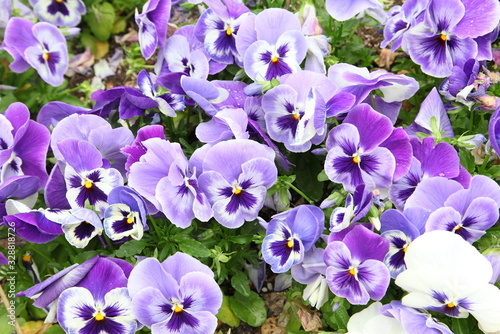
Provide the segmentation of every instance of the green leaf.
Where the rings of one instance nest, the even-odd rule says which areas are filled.
[[[178,244],[181,251],[187,254],[197,258],[202,258],[209,257],[211,254],[210,250],[204,245],[200,242],[194,239],[188,238],[190,239],[186,239],[180,240]]]
[[[468,323],[468,322],[467,318],[452,318],[452,330],[454,334],[469,334]]]
[[[344,306],[340,306],[337,310],[333,312],[333,316],[337,324],[339,330],[347,330],[347,324],[350,318],[348,313],[345,307]]]
[[[231,297],[224,295],[223,294],[223,298],[222,305],[217,315],[216,315],[219,320],[228,325],[232,327],[237,327],[240,325],[240,321],[235,315],[231,309]]]
[[[460,164],[465,168],[471,173],[473,173],[476,165],[474,159],[474,158],[469,150],[460,150],[459,152]]]
[[[140,254],[145,247],[147,246],[147,242],[143,240],[130,240],[122,245],[115,253],[115,257],[116,256],[120,258],[124,258],[129,257]]]
[[[46,332],[45,330],[45,334],[62,334],[66,333],[64,331],[59,325],[55,324],[54,323]]]
[[[231,308],[237,317],[251,326],[258,327],[262,325],[265,321],[267,317],[267,313],[264,301],[260,298],[258,294],[250,290],[249,296],[245,296],[241,293],[237,292],[231,300]]]
[[[248,277],[246,273],[242,271],[240,271],[234,275],[231,279],[231,284],[234,289],[239,292],[247,298],[250,294],[251,290],[250,289],[250,283]]]

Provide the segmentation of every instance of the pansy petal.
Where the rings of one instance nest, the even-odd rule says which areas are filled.
[[[179,288],[183,297],[190,300],[189,308],[185,305],[187,311],[192,312],[206,311],[217,314],[222,304],[222,293],[217,283],[212,278],[212,276],[202,272],[191,272],[184,275],[181,280]]]
[[[90,291],[85,288],[79,287],[71,287],[71,288],[64,290],[59,297],[58,308],[58,314],[57,318],[60,325],[66,332],[79,331],[85,326],[89,318],[92,319],[95,311],[95,301]]]

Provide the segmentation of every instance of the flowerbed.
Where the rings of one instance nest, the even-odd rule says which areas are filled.
[[[3,288],[0,333],[300,333],[500,333],[499,165],[500,139],[497,44],[500,4],[497,0],[409,0],[397,6],[373,0],[310,2],[207,0],[203,2],[56,0],[32,0],[28,3],[0,0],[0,63],[0,160],[2,266]],[[367,30],[371,39],[379,37],[381,49],[365,40]]]

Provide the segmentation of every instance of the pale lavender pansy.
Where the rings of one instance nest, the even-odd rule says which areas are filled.
[[[210,57],[216,61],[223,63],[230,64],[234,62],[242,67],[243,61],[242,57],[238,52],[236,48],[236,38],[241,22],[250,14],[250,10],[242,3],[231,0],[211,0],[204,2],[210,7],[200,17],[196,25],[195,32],[198,39],[203,42],[206,51]]]
[[[386,15],[381,3],[376,0],[343,0],[337,1],[331,0],[327,0],[325,4],[327,12],[337,21],[345,21],[352,18],[361,13],[365,11],[370,15],[378,20],[382,23],[386,20]]]
[[[271,270],[276,273],[282,273],[287,271],[293,266],[302,262],[305,253],[312,247],[319,238],[324,229],[324,215],[321,209],[317,207],[309,205],[302,205],[274,216],[267,227],[266,236],[262,244],[262,254],[265,261],[271,265]]]
[[[406,173],[410,166],[412,152],[408,137],[401,128],[394,129],[391,122],[387,117],[376,112],[369,106],[362,104],[350,111],[344,122],[329,133],[326,145],[328,152],[325,163],[325,171],[330,180],[342,184],[347,191],[353,192],[358,185],[365,184],[367,190],[387,187]]]
[[[253,141],[245,139],[234,139],[218,143],[207,150],[203,160],[202,173],[199,178],[200,187],[206,194],[212,206],[214,213],[214,218],[225,227],[234,228],[241,226],[244,222],[256,219],[260,210],[263,206],[267,190],[273,185],[277,178],[277,169],[274,163],[275,154],[273,150],[268,147]]]
[[[248,120],[248,116],[243,109],[224,108],[215,114],[211,120],[207,122],[201,123],[196,127],[195,135],[203,143],[215,144],[218,142],[233,138],[238,139],[248,139],[249,135],[247,131]]]
[[[84,3],[80,0],[29,0],[30,4],[33,8],[33,11],[36,17],[41,21],[48,22],[58,26],[71,27],[75,27],[80,23],[82,15],[86,14],[86,8]]]
[[[9,66],[12,71],[19,73],[26,71],[30,66],[36,69],[41,78],[50,85],[54,86],[58,86],[62,84],[64,79],[64,74],[68,67],[68,53],[66,41],[62,33],[58,30],[56,26],[46,22],[41,22],[34,24],[27,19],[14,17],[10,19],[5,30],[5,37],[2,46],[3,49],[10,53],[14,60]]]
[[[262,108],[265,112],[266,128],[271,138],[276,141],[284,143],[286,148],[293,152],[304,152],[309,150],[312,144],[318,144],[322,142],[326,135],[326,108],[325,101],[321,94],[322,90],[334,89],[334,87],[325,76],[318,73],[307,71],[301,71],[287,76],[283,83],[266,92],[262,99]]]
[[[58,101],[52,101],[42,106],[37,115],[37,122],[43,125],[50,130],[55,127],[58,123],[60,121],[66,117],[73,114],[86,114],[91,113],[92,110],[87,108],[75,106],[64,102]]]
[[[214,274],[207,266],[191,256],[181,253],[176,253],[161,263],[156,259],[150,258],[143,260],[135,267],[130,276],[128,283],[129,292],[132,299],[132,308],[139,322],[152,329],[152,333],[185,333],[202,334],[214,332],[217,326],[217,320],[216,315],[222,304],[222,293],[218,285],[213,278]]]
[[[229,93],[225,88],[218,86],[213,82],[205,79],[191,77],[183,75],[180,80],[180,85],[185,94],[195,102],[210,116],[214,116],[221,108],[216,105],[227,100]]]
[[[68,139],[76,139],[86,141],[92,144],[100,153],[104,162],[103,164],[118,169],[124,176],[126,157],[120,151],[121,148],[131,144],[134,139],[132,132],[128,129],[124,127],[113,128],[105,119],[95,115],[85,115],[72,114],[59,122],[52,132],[51,141],[51,147],[56,159],[60,160],[64,160],[58,146],[59,142]]]
[[[141,52],[145,59],[149,59],[153,54],[157,46],[161,47],[165,45],[167,34],[167,25],[170,17],[171,5],[171,0],[148,0],[143,6],[141,15],[139,14],[136,7],[135,16],[135,20],[139,28],[138,32],[139,38],[139,43],[141,48]]]
[[[345,207],[336,207],[332,212],[330,218],[330,231],[337,232],[347,227],[352,223],[354,223],[363,218],[371,208],[373,195],[371,191],[366,191],[364,183],[356,187],[353,194],[348,194],[346,198]]]
[[[479,6],[472,0],[454,0],[444,3],[440,1],[431,0],[424,21],[418,24],[407,33],[412,42],[408,44],[408,52],[411,58],[421,66],[423,72],[436,77],[445,77],[450,75],[454,65],[461,65],[470,58],[475,58],[478,53],[478,44],[472,39],[487,34],[497,27],[500,16],[500,4],[494,0],[486,1]]]
[[[388,287],[390,279],[389,271],[382,261],[389,249],[388,241],[377,234],[360,225],[356,225],[346,233],[341,241],[331,241],[326,248],[324,254],[324,260],[327,266],[326,273],[327,281],[331,291],[337,296],[346,298],[352,304],[357,305],[361,304],[364,305],[368,303],[370,299],[379,300],[384,296]]]
[[[99,151],[90,143],[82,140],[72,139],[68,139],[62,141],[57,144],[59,151],[66,163],[64,171],[64,177],[66,184],[66,197],[69,203],[72,208],[84,208],[88,205],[92,206],[98,211],[103,211],[108,207],[107,200],[107,196],[112,189],[123,184],[123,178],[119,171],[103,164],[103,160]]]
[[[169,220],[177,226],[184,228],[188,227],[194,218],[207,222],[212,216],[212,210],[206,195],[199,186],[195,168],[190,166],[179,144],[156,138],[151,138],[141,143],[148,150],[131,167],[129,175],[129,186],[133,188],[155,206],[157,210],[162,211]]]

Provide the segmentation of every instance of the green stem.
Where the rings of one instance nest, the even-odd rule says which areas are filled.
[[[53,259],[52,259],[46,255],[42,252],[41,252],[37,249],[35,248],[30,249],[42,257],[50,263],[53,262]]]
[[[483,162],[480,167],[478,172],[480,173],[478,174],[484,174],[484,172],[489,161],[489,159],[491,155],[491,148],[485,156]]]
[[[299,189],[291,183],[287,182],[283,182],[296,192],[304,198],[309,204],[314,205],[315,205],[314,201],[313,201],[307,196]]]
[[[159,229],[154,219],[150,216],[149,218],[153,226],[153,230],[154,229],[157,236],[157,239],[159,239],[161,235],[159,231]]]

